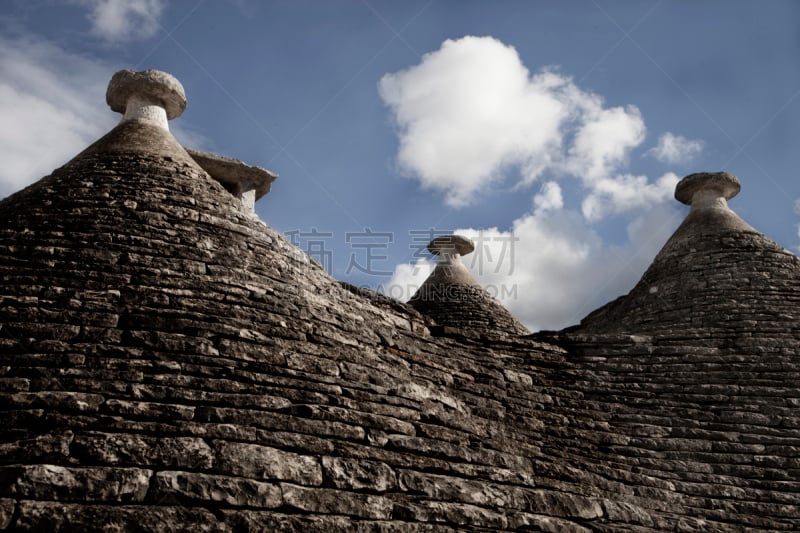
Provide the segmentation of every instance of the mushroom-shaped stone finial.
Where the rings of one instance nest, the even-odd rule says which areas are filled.
[[[183,86],[176,78],[166,72],[155,70],[134,71],[130,70],[121,70],[114,74],[109,84],[106,95],[107,102],[113,111],[124,113],[123,120],[141,119],[153,121],[168,129],[167,121],[180,116],[186,108],[187,103]]]
[[[676,185],[675,198],[684,204],[691,205],[693,209],[707,207],[715,205],[727,205],[726,201],[737,195],[741,188],[740,182],[735,175],[725,172],[718,172],[714,173],[696,173],[686,176]]]
[[[427,247],[430,253],[440,257],[440,263],[445,262],[449,262],[456,259],[461,256],[466,255],[474,251],[475,247],[473,241],[465,237],[457,235],[448,235],[438,237],[432,240]]]

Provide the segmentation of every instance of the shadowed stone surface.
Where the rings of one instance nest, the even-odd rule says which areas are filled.
[[[523,336],[506,327],[476,335],[452,325],[449,332],[413,307],[336,281],[276,232],[242,211],[240,201],[209,176],[164,129],[137,119],[126,121],[53,174],[0,203],[0,528],[17,531],[355,531],[359,532],[532,531],[795,531],[800,529],[800,334],[795,323],[800,294],[797,259],[755,231],[719,202],[691,212],[632,293],[590,315],[578,329]]]

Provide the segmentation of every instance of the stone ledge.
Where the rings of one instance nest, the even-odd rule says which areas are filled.
[[[241,160],[184,147],[187,152],[196,163],[213,178],[224,186],[228,191],[241,200],[244,206],[252,211],[254,207],[254,203],[269,192],[273,181],[277,178],[277,175],[261,167],[248,165]]]

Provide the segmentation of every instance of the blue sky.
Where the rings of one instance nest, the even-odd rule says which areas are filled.
[[[729,205],[757,229],[796,254],[800,241],[800,184],[795,175],[800,161],[800,3],[792,1],[636,1],[262,0],[93,0],[55,1],[19,0],[0,3],[0,159],[0,198],[56,169],[120,119],[105,106],[105,86],[115,70],[155,68],[171,72],[185,85],[189,106],[170,126],[184,144],[259,164],[281,175],[256,208],[260,218],[321,260],[334,277],[406,299],[434,264],[423,250],[431,236],[454,231],[476,238],[478,251],[463,259],[479,280],[531,329],[558,328],[578,322],[586,313],[630,289],[688,210],[671,198],[676,180],[691,172],[725,170],[738,175],[744,188]]]

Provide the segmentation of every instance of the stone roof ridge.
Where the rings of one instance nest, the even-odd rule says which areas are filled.
[[[741,327],[745,324],[762,323],[764,327],[796,329],[789,317],[796,315],[796,303],[800,297],[800,264],[795,256],[763,235],[737,215],[727,204],[741,189],[741,183],[735,175],[724,171],[694,173],[683,178],[676,186],[675,199],[692,207],[685,219],[656,256],[648,269],[631,292],[590,313],[573,331],[645,333],[658,332],[669,334],[683,330]],[[773,323],[763,323],[763,316],[774,317]]]
[[[438,257],[438,263],[430,275],[410,299],[408,303],[419,312],[433,320],[442,334],[454,334],[458,336],[488,336],[521,335],[529,333],[504,307],[481,286],[462,262],[461,257],[474,251],[474,243],[468,238],[458,235],[445,235],[433,239],[428,246],[428,252]]]

